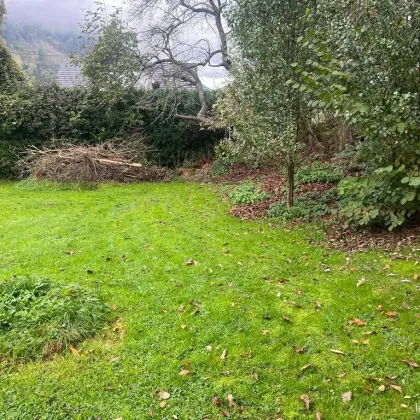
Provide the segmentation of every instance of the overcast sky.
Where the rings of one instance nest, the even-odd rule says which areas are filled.
[[[83,22],[85,10],[93,6],[93,0],[6,0],[8,12],[8,19],[12,22],[18,22],[28,24],[34,24],[50,30],[61,32],[77,31],[79,23]],[[225,77],[223,70],[212,68],[205,68],[200,73],[204,84],[212,88],[219,86],[224,83]],[[110,7],[121,5],[123,0],[106,0]]]

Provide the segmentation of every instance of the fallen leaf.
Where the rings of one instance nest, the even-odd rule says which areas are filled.
[[[365,283],[366,283],[366,279],[365,278],[361,278],[357,283],[357,287],[359,287]]]
[[[120,356],[112,356],[109,358],[109,362],[111,363],[115,363],[119,361],[120,360]]]
[[[186,262],[186,265],[190,266],[194,266],[198,265],[198,262],[197,262],[193,260],[190,260]]]
[[[321,310],[322,308],[322,303],[320,301],[316,301],[316,308],[317,310]]]
[[[388,380],[393,381],[397,379],[399,375],[394,375],[396,376],[386,376],[385,378]]]
[[[352,400],[353,395],[351,391],[349,391],[342,394],[342,400],[343,402],[347,402]]]
[[[385,385],[382,385],[378,388],[380,392],[384,392],[386,388]]]
[[[297,290],[296,293],[298,295],[302,295],[303,293],[303,291],[301,290]]]
[[[369,339],[365,339],[360,342],[364,345],[370,344],[369,343]]]
[[[316,420],[322,420],[322,414],[320,412],[316,412]]]
[[[263,335],[267,335],[269,332],[269,330],[263,330],[262,333]]]
[[[355,324],[359,326],[364,326],[368,324],[364,321],[360,319],[356,318],[352,318],[350,319],[349,319],[348,323],[351,325]]]
[[[182,323],[181,327],[184,331],[187,327],[187,325],[183,324]]]
[[[190,374],[190,371],[188,370],[183,370],[178,374],[181,376],[186,376]]]
[[[312,366],[312,363],[310,363],[306,365],[301,368],[301,371],[303,371],[307,369]]]
[[[222,412],[225,417],[230,417],[230,414],[228,410],[224,409]]]
[[[209,346],[206,346],[207,351],[212,351],[212,349],[213,349],[211,345],[207,345]]]
[[[303,353],[305,352],[305,348],[303,347],[293,347],[296,353]]]
[[[168,401],[163,400],[165,401],[161,401],[159,405],[162,409],[163,408],[166,406],[167,402]]]
[[[330,352],[334,353],[335,354],[341,355],[345,355],[345,353],[339,350],[331,349],[330,348]]]
[[[300,401],[301,399],[304,403],[307,410],[311,409],[310,408],[310,404],[311,400],[310,400],[309,396],[308,396],[304,394],[300,396]]]
[[[255,379],[256,380],[258,381],[259,380],[259,376],[258,373],[254,371],[252,374],[252,375]]]
[[[403,392],[402,388],[399,386],[394,384],[390,384],[389,386],[392,390],[393,389],[402,394]]]
[[[229,406],[235,407],[233,408],[237,409],[240,409],[240,407],[234,400],[233,395],[229,394],[227,397],[227,402],[228,400]]]
[[[301,305],[297,303],[292,301],[291,304],[295,307],[299,309],[303,308],[302,307]]]
[[[184,312],[185,308],[182,304],[178,309],[178,312]]]
[[[79,351],[74,347],[70,345],[69,348],[73,355],[75,356],[79,356]]]
[[[227,356],[227,349],[224,349],[220,357],[222,360],[225,360]]]
[[[391,311],[387,311],[384,313],[388,316],[392,317],[396,317],[399,315],[395,312]]]
[[[165,391],[160,391],[158,395],[160,399],[164,400],[168,400],[170,398],[170,394],[169,393]]]
[[[390,268],[390,264],[385,264],[387,265],[384,265],[382,269],[384,270],[388,270]]]
[[[411,367],[418,368],[419,366],[419,364],[417,362],[408,360],[406,359],[402,359],[402,362],[406,364]]]
[[[217,395],[214,395],[212,398],[212,404],[216,406],[220,406],[223,402]]]
[[[338,374],[338,378],[342,378],[346,376],[348,374],[345,372],[341,372],[343,373]]]
[[[288,316],[284,316],[281,318],[287,322],[291,323],[292,322],[290,318]]]
[[[416,280],[420,279],[419,278],[419,276],[417,273],[413,275],[413,279]]]

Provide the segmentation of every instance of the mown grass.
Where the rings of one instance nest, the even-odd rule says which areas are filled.
[[[416,258],[404,260],[378,253],[356,254],[347,260],[345,254],[329,250],[322,245],[323,233],[312,224],[288,232],[279,227],[269,227],[267,222],[242,222],[227,215],[227,208],[208,187],[181,183],[104,186],[95,191],[21,191],[12,183],[0,184],[0,279],[13,281],[14,276],[47,277],[58,282],[78,283],[87,290],[99,290],[120,319],[107,333],[78,347],[78,357],[69,352],[49,360],[13,365],[5,362],[0,367],[0,411],[2,419],[148,419],[224,419],[223,409],[236,419],[314,419],[317,411],[326,419],[419,419],[420,370],[404,364],[401,359],[420,362],[419,338],[420,316],[419,280],[413,278],[420,270]],[[171,396],[162,409],[158,392],[167,391]],[[226,399],[230,393],[244,412],[229,406]],[[365,326],[348,325],[349,318],[358,318],[366,322]],[[303,393],[311,398],[309,412],[300,398]],[[352,401],[342,402],[342,393],[353,392]],[[214,394],[224,401],[221,407],[211,403]],[[401,386],[403,394],[390,388],[389,384]],[[383,311],[396,311],[397,316],[389,317]],[[183,369],[191,372],[185,376],[178,375]],[[331,349],[343,351],[344,355],[334,354]],[[225,348],[228,357],[220,359]],[[357,287],[362,277],[367,281]],[[384,379],[397,376],[393,382]]]

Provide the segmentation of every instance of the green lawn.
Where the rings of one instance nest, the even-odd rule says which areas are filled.
[[[212,191],[210,187],[180,183],[107,186],[91,191],[21,191],[12,182],[0,185],[0,280],[8,280],[16,276],[47,277],[56,282],[78,283],[93,293],[100,293],[115,310],[118,321],[96,339],[78,346],[79,357],[68,351],[49,360],[14,365],[0,364],[0,419],[186,419],[220,419],[229,413],[232,419],[315,419],[318,411],[324,419],[420,419],[420,369],[404,364],[401,359],[420,362],[420,281],[413,278],[420,268],[415,259],[396,259],[379,253],[357,254],[346,261],[347,255],[322,247],[322,232],[312,225],[288,231],[268,226],[268,222],[242,222],[226,214],[228,209]],[[171,395],[162,409],[158,393],[163,391]],[[363,319],[368,325],[349,325],[349,318]],[[303,393],[310,397],[311,403],[309,412],[300,397]],[[230,406],[226,400],[229,394],[243,410]],[[352,401],[342,402],[342,393],[353,392]],[[223,401],[220,407],[211,402],[215,394]],[[395,311],[398,316],[388,317],[384,311]],[[185,376],[178,374],[184,370],[191,372]],[[401,393],[389,385],[402,387]],[[363,277],[366,281],[357,287]]]

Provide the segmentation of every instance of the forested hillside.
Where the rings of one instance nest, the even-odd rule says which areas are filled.
[[[68,33],[64,34],[51,32],[38,26],[32,26],[10,22],[6,22],[2,36],[3,36],[7,46],[11,51],[22,68],[28,75],[40,80],[44,81],[53,79],[60,65],[67,60],[69,56],[80,51],[81,42],[76,34],[72,33]]]

